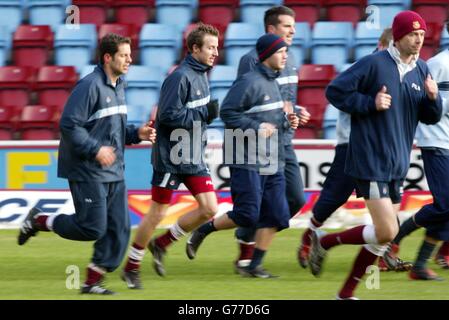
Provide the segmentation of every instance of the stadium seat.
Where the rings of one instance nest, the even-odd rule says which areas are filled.
[[[126,97],[127,105],[134,106],[134,108],[138,108],[142,114],[143,119],[149,119],[153,107],[158,103],[160,88],[166,72],[157,66],[148,67],[150,66],[131,66],[125,78],[127,82]]]
[[[179,32],[182,32],[185,28],[193,19],[194,15],[193,13],[194,9],[192,0],[156,0],[156,22],[162,24],[172,24],[177,27]]]
[[[384,28],[391,27],[394,17],[400,12],[406,9],[403,0],[368,0],[368,5],[372,5],[377,7],[378,11],[372,13],[374,18],[379,18],[380,27],[383,31]]]
[[[104,24],[100,26],[98,33],[98,40],[99,40],[109,33],[114,33],[124,37],[129,37],[131,40],[131,49],[132,49],[131,53],[134,64],[137,64],[139,56],[138,47],[139,49],[139,31],[136,25],[128,24],[121,24],[113,23],[111,24]]]
[[[14,117],[15,119],[14,109],[15,108],[11,107],[0,106],[0,140],[11,140],[13,139],[13,135],[15,128],[15,122]]]
[[[6,26],[9,33],[12,33],[18,28],[22,21],[24,9],[23,11],[23,0],[2,0],[0,3],[0,25]]]
[[[216,65],[210,72],[209,81],[210,85],[211,97],[213,99],[218,99],[220,104],[222,103],[230,87],[231,87],[237,76],[237,66],[220,65]]]
[[[329,103],[325,96],[325,89],[329,82],[335,77],[336,73],[334,65],[322,65],[304,64],[299,70],[298,77],[299,75],[299,80],[297,100],[299,105],[305,106],[310,113],[311,117],[309,124],[318,128],[322,128],[322,122],[325,109]]]
[[[448,31],[446,27],[446,25],[444,25],[442,29],[440,44],[440,49],[443,50],[449,48],[449,35]]]
[[[320,14],[320,1],[312,0],[284,0],[284,5],[290,8],[294,11],[296,15],[295,20],[298,22],[307,22],[312,27],[316,21],[318,21]]]
[[[420,14],[427,23],[434,23],[443,24],[447,21],[448,17],[449,4],[447,0],[413,0],[413,10]]]
[[[353,30],[352,23],[348,22],[316,22],[312,34],[312,45],[311,60],[313,64],[326,64],[330,62],[338,69],[349,60],[349,48],[352,47],[353,37]]]
[[[34,74],[33,69],[29,67],[11,66],[0,67],[0,105],[5,106],[13,106],[18,108],[22,108],[29,103],[29,95],[32,89]]]
[[[36,68],[46,65],[49,55],[50,50],[53,48],[53,34],[49,25],[21,25],[14,34],[13,39],[13,58],[15,65],[22,66],[28,66]]]
[[[323,124],[323,138],[326,139],[335,139],[337,138],[336,133],[336,128],[339,112],[340,111],[331,104],[328,104],[325,111],[324,115]]]
[[[97,43],[97,37],[96,26],[93,24],[81,24],[78,30],[66,28],[66,25],[60,25],[56,34],[55,43],[55,61],[57,65],[74,65],[78,73],[84,65],[88,65],[93,59]]]
[[[56,138],[57,116],[56,109],[54,106],[34,105],[28,105],[23,108],[17,125],[17,129],[20,133],[21,139],[26,140],[52,140]]]
[[[127,104],[127,122],[128,124],[132,124],[138,127],[142,126],[143,124],[149,121],[151,113],[147,112],[149,111],[147,107],[143,105],[133,105]]]
[[[9,59],[11,46],[11,38],[9,30],[8,30],[7,26],[1,25],[0,26],[0,67],[6,65],[6,64]]]
[[[302,126],[295,130],[294,137],[294,139],[317,139],[319,134],[318,131],[320,131],[316,128],[312,126]]]
[[[106,1],[98,0],[73,0],[72,4],[79,7],[80,17],[80,23],[85,24],[95,24],[98,28],[107,21],[107,11],[108,7]]]
[[[199,5],[198,17],[198,21],[202,21],[203,23],[210,24],[215,26],[220,25],[225,27],[234,20],[234,14],[238,1],[220,0],[200,0]]]
[[[178,57],[178,52],[180,41],[179,36],[181,35],[175,26],[171,25],[155,24],[145,24],[140,33],[140,42],[139,46],[140,50],[140,60],[142,65],[149,66],[157,66],[162,68],[165,73],[173,64],[174,64]]]
[[[261,17],[263,17],[266,10],[276,5],[279,5],[279,1],[273,0],[240,0],[240,17],[242,22],[247,23],[260,24],[262,21]]]
[[[435,55],[439,48],[440,44],[441,37],[442,25],[438,23],[426,23],[427,27],[427,30],[425,34],[425,38],[423,46],[420,52],[420,58],[424,60],[428,60],[430,58]]]
[[[295,25],[296,32],[294,36],[292,44],[288,50],[293,53],[295,60],[295,64],[298,68],[303,64],[305,60],[308,60],[308,51],[310,47],[311,43],[311,32],[309,24],[306,22],[296,22]]]
[[[239,63],[241,57],[253,48],[254,48],[258,38],[264,34],[264,29],[261,24],[241,23],[230,23],[226,32],[225,37],[224,45],[225,49],[226,60],[226,64],[237,67]]]
[[[150,19],[149,9],[154,8],[154,0],[111,0],[111,4],[114,9],[115,13],[116,22],[122,24],[132,24],[137,26],[138,30],[140,30],[144,24],[148,22]]]
[[[28,8],[30,24],[35,25],[49,25],[55,32],[60,24],[64,23],[65,19],[65,10],[66,0],[27,0],[27,4]]]
[[[378,42],[378,40],[382,33],[382,29],[373,28],[369,28],[365,22],[358,22],[355,33],[355,43],[354,52],[355,60],[358,60],[363,57],[367,55],[372,53],[376,49]]]
[[[43,66],[39,71],[37,77],[35,89],[37,90],[38,96],[38,103],[41,105],[55,106],[57,112],[61,113],[69,95],[78,78],[76,70],[73,66]]]
[[[87,65],[83,66],[79,74],[80,74],[79,80],[83,78],[92,72],[93,72],[96,66],[97,65],[91,64],[89,65]]]
[[[364,15],[364,9],[366,5],[366,1],[354,0],[323,0],[323,5],[326,9],[327,16],[327,20],[332,21],[347,21],[352,22],[354,27],[361,20]]]

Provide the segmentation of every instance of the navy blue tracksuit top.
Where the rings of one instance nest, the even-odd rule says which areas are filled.
[[[152,163],[154,170],[163,173],[186,174],[192,175],[204,172],[207,168],[204,158],[205,149],[207,144],[205,132],[207,128],[208,111],[206,106],[210,99],[210,93],[206,72],[212,68],[201,63],[188,54],[181,64],[164,81],[161,90],[155,126],[157,133],[157,139],[152,149]],[[174,162],[172,152],[177,156],[183,159],[181,163]],[[184,144],[184,150],[178,150],[180,143]],[[188,135],[180,138],[177,132]],[[190,148],[190,152],[185,151]]]
[[[280,74],[258,62],[255,69],[238,78],[230,89],[222,104],[220,112],[220,116],[225,124],[226,128],[231,130],[226,130],[224,140],[225,163],[231,167],[235,167],[250,170],[258,170],[266,166],[261,162],[259,157],[253,164],[251,159],[255,154],[258,149],[259,140],[251,140],[252,142],[256,141],[255,149],[250,148],[247,140],[245,140],[243,154],[244,161],[240,162],[238,158],[241,154],[236,151],[237,147],[234,142],[231,132],[235,132],[236,129],[240,129],[245,133],[248,128],[252,132],[257,133],[261,123],[266,122],[274,124],[278,130],[278,136],[276,142],[274,136],[267,139],[271,145],[277,147],[277,157],[275,160],[277,163],[278,171],[282,171],[285,165],[285,158],[283,144],[285,134],[290,126],[283,111],[283,100],[276,79]]]
[[[60,121],[61,140],[59,145],[58,162],[58,177],[66,178],[71,181],[94,181],[107,183],[124,180],[124,152],[125,144],[132,144],[141,142],[138,136],[138,129],[132,125],[127,125],[127,107],[125,101],[125,83],[121,77],[117,81],[116,87],[112,85],[102,66],[98,65],[93,72],[78,81],[66,103]],[[116,160],[110,167],[102,167],[95,159],[97,153],[101,146],[110,146],[115,148]]]
[[[351,114],[351,131],[345,169],[345,173],[357,179],[386,182],[405,178],[409,167],[410,153],[418,121],[428,124],[435,124],[440,120],[442,112],[442,103],[439,94],[436,101],[431,101],[427,96],[424,83],[429,71],[425,62],[419,59],[414,69],[406,74],[401,82],[397,65],[386,49],[363,58],[331,82],[326,90],[326,97],[334,106],[343,111]],[[387,88],[387,92],[392,98],[391,106],[387,111],[376,111],[375,98],[384,84]]]

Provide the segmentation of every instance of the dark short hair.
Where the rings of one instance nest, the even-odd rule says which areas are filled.
[[[187,47],[189,51],[189,52],[193,52],[193,47],[195,44],[199,47],[201,48],[204,42],[204,37],[206,34],[218,37],[219,35],[219,31],[213,26],[208,24],[204,24],[200,21],[195,28],[188,34],[186,42],[187,42]]]
[[[280,23],[279,18],[280,15],[287,15],[292,17],[295,18],[295,12],[291,9],[285,6],[275,6],[265,11],[264,18],[264,22],[265,30],[267,33],[268,26],[271,25],[275,26],[279,24]]]
[[[104,64],[104,56],[105,54],[109,54],[113,57],[118,51],[118,47],[122,44],[127,44],[131,45],[131,39],[128,37],[123,37],[117,34],[111,33],[109,33],[102,38],[101,39],[99,44],[98,51],[99,57],[101,64]]]

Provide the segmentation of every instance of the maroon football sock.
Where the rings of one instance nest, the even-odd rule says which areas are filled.
[[[340,244],[364,244],[366,243],[363,237],[363,230],[365,226],[359,226],[346,230],[342,232],[328,234],[324,236],[319,240],[323,248],[327,250],[331,248]]]

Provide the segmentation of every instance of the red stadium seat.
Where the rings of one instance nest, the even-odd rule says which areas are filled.
[[[21,113],[17,127],[21,134],[21,138],[24,140],[51,140],[56,138],[57,117],[56,108],[53,106],[35,105],[29,106],[24,107]]]
[[[29,103],[29,93],[31,92],[34,78],[33,68],[29,67],[11,66],[6,66],[4,67],[0,67],[0,105],[7,106],[13,106],[21,108]]]
[[[226,26],[234,20],[234,14],[237,5],[237,1],[221,0],[200,0],[199,5],[198,20],[208,24]]]
[[[325,96],[325,89],[328,84],[336,75],[335,67],[332,65],[322,65],[306,64],[301,67],[298,73],[299,77],[298,94],[298,104],[306,107],[311,114],[310,124],[315,126],[321,129],[325,109],[329,103]]]
[[[138,27],[139,31],[143,24],[147,23],[150,18],[149,9],[154,7],[155,0],[111,0],[111,4],[115,11],[115,15],[117,23],[126,24],[133,24]]]
[[[366,1],[354,0],[323,0],[323,5],[326,9],[327,15],[327,20],[332,21],[347,21],[352,22],[354,26],[363,18],[364,14],[364,9],[366,6]]]
[[[80,10],[80,23],[85,24],[95,24],[98,28],[107,21],[107,8],[108,10],[107,2],[102,0],[73,0],[71,4],[78,6]]]
[[[294,135],[294,139],[315,139],[319,138],[318,131],[319,130],[312,126],[308,126],[304,127],[300,127],[296,130]]]
[[[427,30],[425,36],[424,44],[420,52],[420,56],[423,60],[427,60],[433,56],[438,51],[440,44],[441,34],[443,25],[436,23],[427,23]]]
[[[71,66],[46,66],[39,69],[36,84],[36,88],[38,95],[38,103],[42,105],[55,106],[60,114],[70,93],[78,78],[75,67]]]
[[[285,0],[284,5],[290,8],[295,11],[296,17],[296,22],[308,22],[312,26],[320,17],[320,10],[321,0]]]
[[[112,23],[114,24],[104,24],[100,26],[98,34],[98,38],[99,40],[107,34],[110,33],[115,33],[122,36],[131,38],[132,53],[132,57],[135,64],[139,56],[138,50],[139,30],[136,25],[126,24]]]
[[[447,0],[413,0],[413,10],[420,14],[427,23],[433,23],[431,22],[438,23],[443,25],[448,18],[448,14],[449,6]]]
[[[14,109],[15,108],[11,107],[0,106],[0,140],[12,140],[15,127],[15,116]]]
[[[50,26],[44,25],[21,25],[14,34],[13,39],[13,59],[16,65],[21,66],[28,66],[36,68],[46,65],[49,56],[49,52],[53,47],[53,33],[51,30]]]

